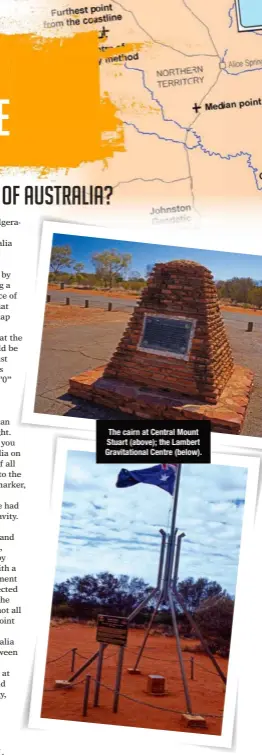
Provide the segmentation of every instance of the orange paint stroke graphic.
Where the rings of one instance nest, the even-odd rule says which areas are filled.
[[[2,75],[1,98],[11,100],[8,108],[9,120],[4,122],[10,133],[10,137],[0,137],[0,167],[39,168],[43,174],[51,169],[76,168],[82,163],[111,158],[115,151],[124,151],[123,123],[116,116],[116,107],[112,104],[108,95],[102,99],[100,95],[100,80],[98,36],[95,31],[87,34],[78,34],[69,38],[46,38],[25,34],[5,35],[0,33],[0,56]]]

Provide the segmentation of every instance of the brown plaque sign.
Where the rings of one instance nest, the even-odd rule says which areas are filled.
[[[128,622],[127,618],[120,617],[108,615],[98,615],[97,620],[97,627],[96,642],[110,644],[121,646],[125,646],[127,641],[128,627]]]

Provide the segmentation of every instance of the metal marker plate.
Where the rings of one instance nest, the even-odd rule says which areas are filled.
[[[143,331],[138,348],[139,350],[151,352],[157,354],[171,356],[182,359],[188,359],[194,333],[196,321],[192,319],[179,317],[170,317],[154,315],[144,315]]]

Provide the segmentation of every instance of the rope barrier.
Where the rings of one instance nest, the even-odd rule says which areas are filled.
[[[132,702],[152,708],[160,711],[183,715],[185,711],[181,711],[176,709],[167,708],[162,706],[157,706],[152,703],[137,699],[130,696],[124,693],[119,693],[119,697],[122,697]],[[101,682],[102,681],[97,682],[96,678],[90,675],[90,679],[101,687],[110,691],[114,693],[114,688]],[[224,715],[219,715],[207,713],[198,713],[194,715],[200,715],[209,718],[218,719],[222,719]],[[85,678],[79,682],[70,685],[67,689],[72,689],[85,683]],[[42,693],[57,691],[57,688],[45,688]],[[55,660],[59,660],[67,655],[71,651],[67,651],[66,653],[56,659],[51,659],[53,660],[49,662],[54,662]],[[107,659],[117,654],[115,652],[106,657]],[[198,665],[202,668],[208,671],[208,669],[206,669],[199,664]],[[80,657],[85,658],[78,653],[77,653]],[[66,688],[61,687],[61,689],[66,689]],[[209,672],[213,674],[215,672]]]
[[[176,659],[169,658],[169,659],[160,658],[156,658],[152,656],[148,656],[143,653],[143,657],[156,662],[169,662],[178,663],[180,662]],[[195,656],[193,656],[195,665],[198,666],[203,670],[217,677],[218,675],[217,673],[212,671],[205,667],[200,664],[198,660],[195,659]],[[126,648],[126,651],[137,655],[136,651]],[[190,658],[185,658],[183,657],[184,662],[190,662]]]
[[[158,710],[166,712],[174,713],[183,715],[186,711],[175,710],[177,709],[166,708],[161,706],[157,706],[151,703],[133,698],[130,696],[119,692],[119,696],[127,699],[133,702]],[[97,682],[95,678],[90,675],[91,680],[100,686],[110,691],[114,692],[114,688],[111,687],[101,682]],[[207,713],[197,713],[193,715],[199,715],[212,718],[219,719],[223,718],[223,715],[218,715]]]
[[[155,705],[151,703],[134,698],[124,693],[119,693],[119,697],[122,697],[128,700],[144,706],[152,708],[156,710],[177,714],[184,715],[185,711],[178,710]],[[97,682],[95,678],[90,675],[91,680],[97,684],[99,684],[99,687],[102,687],[114,693],[114,688],[101,682]],[[193,715],[199,715],[215,719],[222,719],[224,715],[218,715],[207,713],[196,713]],[[72,685],[69,689],[83,684],[86,680],[82,680],[82,681]],[[51,692],[55,691],[55,687],[54,689],[44,689],[44,692]]]
[[[46,665],[50,664],[51,663],[55,662],[63,658],[71,652],[73,651],[70,649],[60,656],[56,658],[49,660]]]
[[[117,652],[115,650],[114,652],[104,657],[105,659],[106,660],[107,660],[112,657],[115,656],[116,656]],[[89,660],[89,658],[88,657],[84,657],[84,656],[80,654],[76,651],[76,655],[84,660]]]
[[[212,671],[207,668],[206,668],[201,664],[197,661],[195,661],[196,665],[200,667],[200,668],[208,673],[209,673],[216,676],[217,678],[219,675],[217,673]]]
[[[176,659],[171,658],[167,659],[161,658],[161,659],[150,656],[148,656],[143,653],[143,657],[153,661],[166,662],[170,663],[171,662],[178,663],[180,662]],[[137,653],[137,652],[128,648],[126,648],[126,651],[132,653],[136,655]],[[188,658],[184,658],[185,661],[190,661],[190,659]]]
[[[168,658],[170,659],[160,658],[162,659],[143,654],[143,657],[149,660],[152,660],[156,662],[167,662],[180,663],[177,659]],[[72,650],[70,649],[63,654],[57,657],[48,661],[46,665],[56,662],[62,659],[68,655]],[[215,676],[219,676],[214,672],[205,667],[194,658],[194,663],[198,666],[203,670]],[[76,655],[84,660],[88,660],[88,657],[84,656],[77,651],[76,650]],[[137,654],[136,651],[126,647],[126,652],[132,653],[135,655]],[[105,661],[116,655],[116,652],[114,652],[109,655],[105,657]],[[190,658],[184,658],[183,660],[190,663]],[[76,685],[71,685],[74,686]]]

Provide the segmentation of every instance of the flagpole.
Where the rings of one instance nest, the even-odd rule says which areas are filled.
[[[177,514],[178,499],[179,493],[180,482],[181,474],[181,464],[179,464],[175,480],[175,482],[173,494],[173,503],[172,516],[170,530],[171,541],[173,544],[173,542],[175,535],[176,518]]]
[[[174,548],[175,540],[177,532],[176,525],[177,511],[179,491],[180,484],[181,470],[181,465],[178,465],[175,480],[173,494],[173,501],[171,522],[167,550],[164,579],[164,598],[167,602],[168,598],[168,590],[171,585],[172,571],[172,555],[174,552]]]

